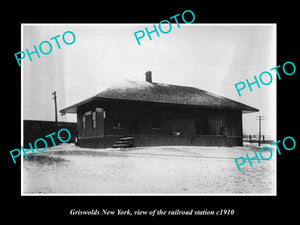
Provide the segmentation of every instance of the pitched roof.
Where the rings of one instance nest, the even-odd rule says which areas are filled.
[[[76,113],[77,109],[79,106],[96,99],[103,100],[125,100],[143,102],[147,102],[169,104],[183,105],[192,106],[198,106],[212,108],[237,109],[242,110],[244,113],[249,112],[260,111],[257,109],[249,106],[227,98],[197,88],[191,87],[157,83],[152,83],[144,81],[140,81],[124,80],[96,95],[77,104],[71,106],[64,109],[60,110],[61,113]]]

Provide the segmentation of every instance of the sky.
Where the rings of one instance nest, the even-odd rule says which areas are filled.
[[[22,109],[23,119],[55,121],[54,104],[52,93],[56,90],[58,111],[64,108],[88,98],[125,79],[145,81],[145,71],[152,71],[152,81],[154,82],[196,87],[240,102],[259,109],[260,112],[243,114],[243,134],[258,134],[258,122],[255,117],[261,115],[266,117],[262,122],[262,133],[269,135],[276,135],[276,78],[275,71],[269,70],[276,66],[276,24],[187,24],[181,23],[179,29],[176,24],[172,24],[172,30],[167,34],[160,33],[159,38],[155,33],[151,33],[152,41],[146,36],[140,40],[141,46],[137,43],[134,33],[140,30],[153,29],[153,24],[22,24],[22,52],[26,49],[30,52],[34,50],[34,44],[37,48],[42,41],[49,41],[52,45],[52,52],[47,55],[40,54],[40,58],[35,54],[31,55],[32,61],[26,56],[22,61]],[[238,95],[234,85],[247,79],[254,82],[254,74],[258,77],[262,71],[269,71],[274,76],[271,84],[258,88],[253,84],[253,93],[246,89],[241,92],[242,97]],[[74,44],[68,45],[63,42],[62,35],[67,31],[72,31],[76,38]],[[76,122],[76,117],[73,113],[62,116],[58,114],[58,121]],[[54,40],[49,40],[56,35],[61,48],[59,50]],[[71,37],[66,34],[66,41],[72,41]],[[48,49],[45,43],[43,47],[45,53]],[[168,30],[166,26],[163,30]]]

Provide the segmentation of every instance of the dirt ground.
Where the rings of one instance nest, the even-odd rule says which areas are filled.
[[[259,148],[251,146],[241,147],[215,147],[181,146],[142,147],[123,150],[119,149],[96,149],[80,148],[72,144],[62,144],[62,145],[49,148],[45,151],[34,156],[29,154],[27,159],[23,158],[23,194],[163,194],[177,194],[182,195],[186,194],[215,195],[255,194],[276,195],[276,151],[271,160],[258,162],[252,159],[253,167],[247,162],[241,167],[243,171],[239,172],[234,159],[243,156],[248,153],[250,158],[254,156],[254,149],[258,154]],[[267,153],[265,157],[269,158]]]

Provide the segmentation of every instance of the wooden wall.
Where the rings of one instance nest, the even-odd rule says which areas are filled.
[[[242,139],[236,136],[234,137],[229,137],[225,138],[225,136],[221,135],[206,135],[184,136],[160,135],[131,135],[134,139],[134,147],[153,146],[225,146],[229,143],[233,146],[242,146]],[[102,137],[80,138],[79,141],[79,146],[83,147],[94,148],[110,148],[121,138],[125,135],[107,135],[109,136]]]
[[[182,135],[222,135],[220,131],[221,127],[225,127],[226,133],[229,136],[242,136],[242,116],[241,111],[231,110],[190,108],[163,106],[156,106],[144,105],[140,107],[133,105],[131,106],[124,106],[123,108],[115,107],[105,107],[106,114],[105,125],[105,135],[117,135],[136,134],[169,135],[174,132],[178,132]],[[160,115],[160,129],[152,129],[152,116],[155,111],[158,111]],[[123,122],[123,126],[122,129],[117,129],[113,128],[113,121],[115,113],[116,115],[117,113]]]
[[[24,120],[23,123],[24,123],[23,130],[23,139],[24,143],[21,145],[25,147],[25,148],[29,148],[29,142],[33,145],[36,139],[40,138],[44,138],[47,142],[48,146],[53,146],[53,144],[49,137],[45,139],[45,136],[55,132],[57,133],[59,129],[65,128],[69,130],[71,134],[71,140],[67,143],[71,143],[75,141],[76,131],[76,123],[68,122],[58,122],[58,128],[56,128],[56,125],[54,121],[50,121],[30,120]],[[53,137],[55,141],[56,145],[61,143],[58,139],[56,134]],[[42,146],[44,146],[44,144],[40,142]]]
[[[94,136],[96,137],[103,136],[104,134],[104,122],[103,113],[101,112],[96,112],[96,126],[97,127],[93,128],[92,123],[92,113],[95,112],[95,107],[94,109],[88,110],[77,114],[77,124],[78,136],[81,137],[90,137]],[[83,121],[82,116],[85,115],[85,123],[85,129],[83,129]],[[87,112],[91,112],[91,114],[86,115],[84,114]]]
[[[108,147],[100,137],[106,137],[106,142],[116,141],[118,137],[133,136],[137,138],[137,143],[141,143],[147,145],[165,145],[163,144],[171,145],[174,143],[185,145],[191,143],[195,145],[210,145],[214,143],[217,145],[224,145],[224,133],[227,137],[232,137],[232,142],[237,143],[241,146],[242,130],[242,116],[241,111],[235,110],[214,109],[163,105],[127,102],[106,102],[100,101],[87,104],[78,111],[77,120],[79,138],[81,138],[81,142],[85,145]],[[101,108],[105,111],[105,119],[103,113],[97,112],[97,128],[92,128],[92,115],[86,115],[86,130],[82,131],[82,115],[88,111],[95,111],[96,107]],[[160,129],[152,128],[152,123],[153,115],[159,113]],[[115,118],[121,121],[122,127],[114,127]],[[179,137],[173,137],[178,131]],[[223,134],[221,131],[221,126],[225,131]],[[214,135],[219,137],[212,138]]]

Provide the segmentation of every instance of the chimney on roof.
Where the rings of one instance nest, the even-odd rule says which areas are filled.
[[[151,71],[147,71],[145,74],[146,78],[146,82],[152,83],[152,72]]]

